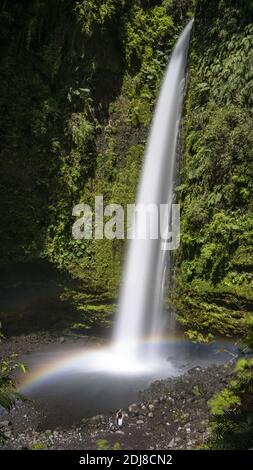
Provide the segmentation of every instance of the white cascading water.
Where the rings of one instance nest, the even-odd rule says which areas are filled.
[[[151,204],[159,209],[161,204],[168,204],[168,214],[163,214],[166,220],[159,220],[162,227],[168,221],[171,213],[175,175],[177,141],[182,110],[189,43],[193,20],[186,26],[176,44],[169,63],[155,112],[145,156],[143,169],[137,197],[137,204],[146,207]],[[126,355],[133,359],[137,359],[139,347],[145,336],[158,335],[160,326],[162,307],[161,302],[165,275],[167,252],[162,249],[163,239],[159,234],[158,239],[141,239],[135,238],[130,241],[121,290],[119,310],[116,320],[113,347],[121,357]],[[135,218],[135,235],[142,233],[143,218],[137,212]],[[150,217],[151,230],[155,229],[151,224],[157,224],[156,217]]]

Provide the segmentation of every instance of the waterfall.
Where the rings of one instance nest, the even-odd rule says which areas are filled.
[[[162,249],[163,239],[160,235],[156,240],[151,238],[141,239],[136,236],[142,231],[143,218],[138,211],[135,216],[135,237],[129,243],[120,296],[119,309],[116,320],[113,345],[119,353],[127,354],[136,357],[139,345],[145,337],[160,333],[162,302],[166,265],[169,261],[169,252]],[[176,149],[183,102],[189,43],[193,20],[191,20],[181,34],[172,53],[155,111],[145,155],[144,164],[137,196],[137,206],[147,207],[151,204],[159,209],[161,204],[167,204],[169,213],[160,215],[160,224],[164,227],[171,215],[173,199],[173,187],[175,178],[176,156]],[[150,219],[151,234],[157,221],[154,216]]]

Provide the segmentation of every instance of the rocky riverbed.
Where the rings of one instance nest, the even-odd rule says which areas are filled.
[[[156,381],[147,389],[139,393],[138,400],[124,409],[125,414],[124,425],[120,430],[114,424],[116,410],[112,408],[111,413],[82,419],[74,427],[49,429],[45,430],[43,426],[44,418],[43,414],[36,402],[20,402],[9,414],[5,411],[1,413],[0,423],[1,429],[5,434],[7,439],[5,443],[1,444],[1,449],[77,449],[117,448],[128,449],[193,449],[200,448],[206,441],[208,434],[209,416],[208,401],[215,392],[224,388],[231,378],[232,372],[231,362],[224,365],[210,366],[206,368],[194,367],[180,377]],[[16,344],[18,352],[22,352],[21,342],[17,341],[12,342],[12,347],[5,345],[6,352],[10,352]],[[34,337],[34,341],[29,341],[29,346],[26,350],[33,350],[39,344]],[[45,344],[52,340],[45,335],[44,340]]]

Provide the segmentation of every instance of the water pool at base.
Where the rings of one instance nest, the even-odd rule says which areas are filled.
[[[173,338],[150,344],[143,344],[141,350],[144,358],[153,349],[153,358],[157,356],[156,360],[146,360],[135,363],[131,361],[131,357],[124,359],[112,353],[110,349],[86,349],[78,347],[64,348],[59,344],[46,350],[28,355],[22,358],[29,367],[29,372],[20,387],[23,394],[35,401],[36,405],[43,411],[45,429],[57,426],[68,426],[80,422],[81,418],[90,417],[102,413],[114,413],[117,409],[126,407],[138,398],[138,393],[146,388],[156,380],[179,376],[196,366],[203,368],[213,364],[221,364],[230,361],[235,352],[235,347],[232,343],[225,340],[218,340],[208,345],[200,344],[195,344],[182,338]],[[159,349],[159,359],[157,353]]]

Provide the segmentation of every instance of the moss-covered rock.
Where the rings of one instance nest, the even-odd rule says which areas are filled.
[[[177,258],[176,274],[177,278],[176,288],[172,296],[181,322],[190,332],[198,330],[206,333],[241,334],[245,333],[252,318],[253,297],[252,284],[252,258],[253,252],[252,237],[253,221],[252,212],[253,143],[252,120],[252,95],[253,77],[250,65],[252,58],[253,8],[251,2],[199,0],[197,4],[191,55],[189,90],[185,105],[183,139],[183,151],[181,169],[181,180],[178,191],[182,211],[181,216],[181,246]]]
[[[1,36],[2,42],[0,95],[2,115],[1,194],[1,247],[0,262],[25,261],[43,257],[81,281],[86,292],[104,293],[109,298],[117,295],[123,260],[123,244],[122,240],[78,241],[72,239],[71,229],[73,222],[72,207],[82,201],[94,207],[94,196],[103,194],[105,204],[112,202],[125,205],[134,202],[152,110],[170,52],[190,13],[192,0],[168,1],[81,0],[55,1],[53,7],[50,1],[21,2],[8,0],[1,3]]]

